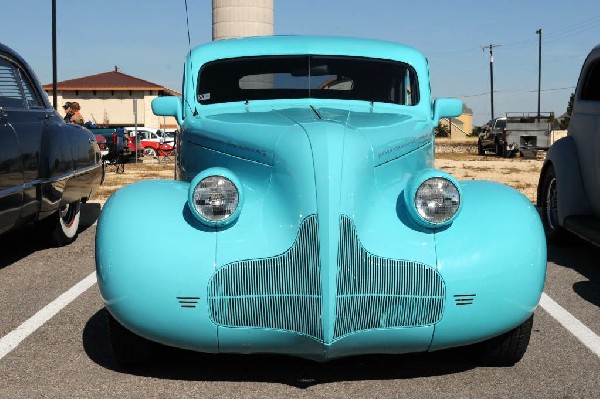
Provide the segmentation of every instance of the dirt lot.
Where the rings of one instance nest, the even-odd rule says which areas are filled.
[[[480,156],[475,154],[455,153],[438,153],[436,156],[436,167],[445,171],[453,175],[459,180],[487,180],[496,181],[512,187],[520,191],[533,202],[535,202],[540,171],[543,163],[543,159],[501,158],[490,155],[486,156]]]
[[[491,155],[485,156],[461,152],[444,152],[436,154],[436,167],[448,172],[460,180],[491,180],[506,184],[520,191],[527,196],[530,200],[535,201],[537,185],[542,164],[542,159],[529,159],[513,158],[509,159],[499,158]],[[124,185],[143,179],[172,179],[174,175],[174,163],[140,163],[136,164],[130,163],[125,166],[125,172],[117,174],[112,167],[107,168],[106,179],[93,200],[104,202],[113,192]]]

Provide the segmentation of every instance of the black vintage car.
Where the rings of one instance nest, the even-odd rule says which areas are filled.
[[[76,238],[82,204],[95,193],[103,178],[103,168],[99,149],[94,136],[89,130],[74,124],[66,124],[52,107],[31,68],[16,52],[0,43],[0,234],[24,223],[35,222],[46,231],[56,245],[68,244]]]

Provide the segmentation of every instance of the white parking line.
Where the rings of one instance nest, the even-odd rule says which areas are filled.
[[[81,281],[47,305],[30,318],[15,329],[0,339],[0,360],[14,349],[26,338],[34,332],[80,295],[96,283],[96,273],[93,272]]]
[[[543,292],[540,301],[540,306],[553,317],[566,329],[595,354],[600,358],[600,337],[562,307],[546,294]]]

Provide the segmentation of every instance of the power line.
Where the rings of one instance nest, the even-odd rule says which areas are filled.
[[[520,89],[522,90],[514,90],[494,91],[494,94],[506,94],[527,93],[537,93],[538,89],[524,89],[526,90]],[[568,87],[550,88],[546,89],[542,89],[541,92],[547,92],[574,89],[577,87],[575,86],[566,86]],[[465,98],[485,96],[490,94],[490,92],[486,92],[482,93],[474,94],[459,95],[453,97]]]

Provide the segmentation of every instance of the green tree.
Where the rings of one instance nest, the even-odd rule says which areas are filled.
[[[434,129],[434,133],[436,137],[449,137],[450,135],[450,131],[447,125],[440,122],[440,123],[437,128]]]
[[[567,109],[565,115],[561,118],[560,125],[560,129],[567,130],[570,122],[570,121],[572,113],[574,100],[574,93],[571,93],[567,107]]]

